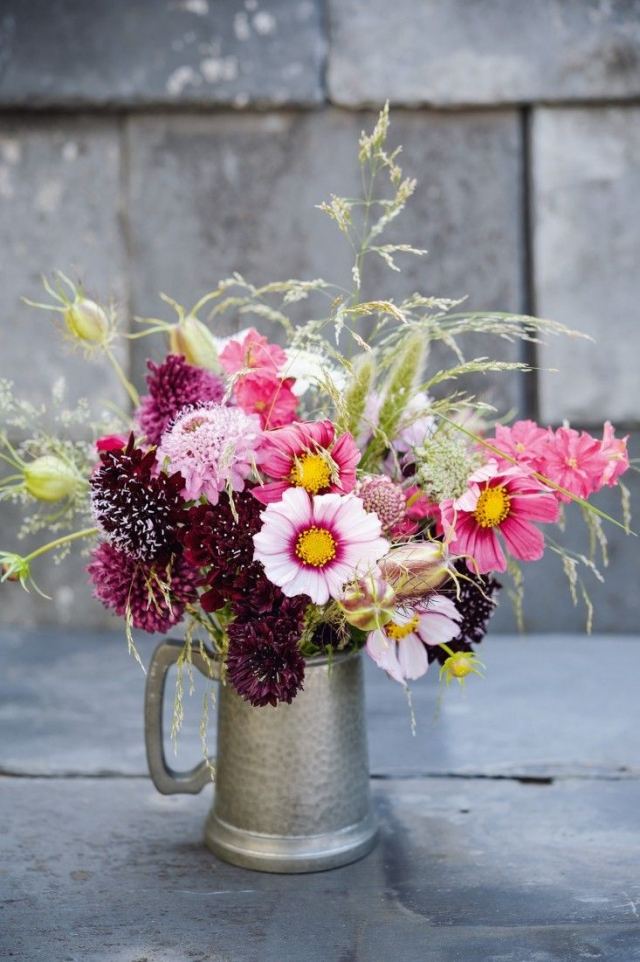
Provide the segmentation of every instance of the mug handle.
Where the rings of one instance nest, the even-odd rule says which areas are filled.
[[[184,772],[177,772],[168,765],[164,750],[163,723],[163,702],[167,673],[170,667],[177,662],[184,645],[179,641],[170,639],[160,643],[153,653],[146,680],[144,718],[146,751],[149,770],[152,781],[158,791],[163,794],[197,794],[211,781],[209,764],[204,759],[191,770]],[[205,677],[220,680],[220,662],[213,652],[207,652],[209,662],[198,649],[194,648],[192,652],[192,663]]]

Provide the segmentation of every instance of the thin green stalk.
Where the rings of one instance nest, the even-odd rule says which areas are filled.
[[[127,377],[109,345],[105,343],[104,347],[105,353],[116,373],[122,385],[136,408],[140,402],[138,393],[136,389]]]
[[[84,538],[92,537],[99,533],[99,529],[96,527],[85,529],[63,536],[36,549],[32,552],[25,556],[24,560],[30,562],[44,554],[64,544],[69,543]]]

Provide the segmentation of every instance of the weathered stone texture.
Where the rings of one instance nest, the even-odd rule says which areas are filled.
[[[313,104],[323,100],[322,75],[325,52],[322,3],[318,0],[272,0],[260,6],[256,0],[176,0],[175,4],[153,0],[101,0],[89,3],[78,0],[4,0],[0,14],[0,105],[34,107],[53,106],[178,104],[185,105]]]
[[[353,196],[361,191],[355,144],[360,130],[373,124],[374,116],[329,110],[321,114],[293,115],[132,118],[129,125],[134,308],[137,314],[156,315],[162,308],[156,294],[162,289],[187,305],[236,269],[257,284],[276,278],[322,276],[349,286],[352,253],[334,225],[313,207],[332,193]],[[388,239],[410,241],[430,251],[425,259],[403,258],[401,275],[385,269],[380,260],[364,273],[369,295],[400,298],[417,289],[446,296],[471,295],[470,308],[521,310],[520,191],[521,156],[518,119],[512,112],[446,115],[418,112],[397,114],[393,119],[391,142],[404,144],[402,161],[407,173],[418,177],[418,189],[407,210],[396,222]],[[474,385],[504,407],[518,402],[517,382],[506,375],[504,381],[484,379]],[[495,352],[513,358],[513,348],[477,340],[468,346],[471,356]],[[252,319],[231,316],[219,327],[223,334],[246,325]],[[150,345],[142,340],[135,345],[137,371]],[[433,366],[443,363],[443,353],[434,351]],[[322,300],[312,310],[327,309]]]
[[[42,287],[41,275],[60,269],[77,281],[81,279],[91,297],[105,301],[112,297],[122,305],[126,288],[123,274],[124,250],[119,221],[119,191],[120,165],[117,123],[79,118],[38,119],[0,121],[0,248],[2,252],[2,283],[0,287],[0,315],[2,319],[2,343],[0,353],[0,377],[15,380],[19,393],[34,403],[50,402],[52,385],[61,375],[66,379],[69,400],[87,396],[95,412],[103,410],[102,398],[123,404],[123,394],[115,376],[105,361],[90,362],[59,333],[65,329],[61,316],[25,305],[21,297],[48,303],[52,300]]]
[[[638,281],[640,201],[640,107],[540,110],[535,113],[533,128],[534,230],[534,259],[537,312],[552,317],[593,336],[597,344],[560,338],[541,351],[542,365],[560,369],[558,374],[541,373],[541,406],[544,419],[559,422],[565,417],[587,424],[599,423],[605,418],[637,422],[640,416]]]
[[[398,0],[391,7],[386,0],[330,0],[331,44],[328,73],[329,94],[334,102],[351,106],[385,102],[409,105],[455,105],[622,98],[636,98],[640,92],[640,3],[636,0],[543,0],[534,3],[514,0]]]

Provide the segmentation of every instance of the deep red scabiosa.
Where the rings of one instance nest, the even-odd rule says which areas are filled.
[[[231,339],[219,355],[219,360],[226,374],[232,374],[250,369],[259,369],[276,374],[287,362],[286,352],[278,345],[270,343],[266,337],[262,335],[254,328],[250,328],[242,339]]]
[[[334,492],[344,494],[351,492],[356,484],[356,467],[361,455],[351,435],[347,432],[337,437],[331,420],[313,422],[297,422],[286,427],[265,433],[259,448],[258,459],[261,472],[270,480],[254,489],[254,495],[264,504],[279,501],[287,489],[294,487],[302,488],[312,495]]]
[[[110,450],[101,452],[99,465],[90,480],[92,509],[97,523],[109,542],[131,556],[143,561],[167,561],[178,548],[177,530],[184,513],[184,503],[180,493],[184,485],[183,477],[178,473],[167,475],[158,471],[154,450],[146,452],[136,447],[133,433],[124,450]]]
[[[233,390],[235,403],[246,413],[259,415],[262,429],[273,429],[289,424],[296,419],[298,400],[292,389],[294,382],[294,378],[281,378],[267,370],[259,369],[236,380]]]
[[[136,417],[139,428],[149,444],[158,445],[162,435],[172,421],[185,407],[210,402],[220,402],[224,396],[225,388],[222,380],[211,372],[187,363],[184,357],[169,354],[161,364],[156,364],[152,361],[146,362],[149,372],[146,378],[149,394],[141,398],[140,406]]]
[[[229,645],[227,660],[227,678],[239,694],[255,707],[274,706],[281,702],[290,703],[303,686],[305,665],[298,646],[302,621],[272,616],[246,622],[234,622],[228,627]]]
[[[261,515],[262,527],[254,537],[255,559],[263,564],[267,578],[280,587],[286,596],[306,595],[316,604],[324,604],[331,598],[341,598],[343,586],[359,574],[366,574],[387,551],[390,544],[381,536],[381,523],[376,515],[365,511],[359,498],[352,494],[342,495],[332,493],[311,497],[303,488],[291,488],[285,491],[281,501],[269,504]]]
[[[584,499],[597,490],[609,464],[601,442],[584,431],[580,432],[568,427],[560,427],[555,432],[549,429],[547,445],[544,450],[544,456],[538,460],[538,469],[541,474],[570,493]],[[572,497],[556,490],[557,499],[569,503]]]
[[[92,559],[87,569],[94,586],[94,595],[118,616],[131,616],[133,627],[149,632],[164,632],[181,621],[186,605],[196,600],[197,594],[196,586],[197,575],[179,555],[169,564],[151,564],[136,559],[105,541],[93,551]]]
[[[558,519],[559,506],[553,492],[517,466],[503,469],[493,459],[470,476],[468,490],[458,499],[449,499],[440,503],[441,525],[451,553],[466,556],[468,570],[479,574],[506,570],[506,558],[498,536],[502,536],[507,551],[516,558],[526,561],[538,560],[544,552],[544,538],[542,532],[531,522],[554,522]]]

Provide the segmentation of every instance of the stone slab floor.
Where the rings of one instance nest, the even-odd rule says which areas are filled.
[[[367,679],[372,786],[381,826],[381,843],[366,860],[333,872],[291,877],[253,873],[219,863],[201,844],[202,827],[212,790],[197,797],[160,797],[145,774],[142,728],[143,677],[118,635],[6,630],[0,636],[0,958],[24,962],[384,962],[575,962],[591,959],[621,962],[640,960],[640,762],[637,686],[640,648],[634,638],[559,636],[490,638],[483,648],[488,677],[440,697],[433,677],[414,687],[417,734],[412,737],[407,706],[401,690],[368,664]],[[198,692],[189,703],[176,766],[188,766],[198,757]],[[143,639],[139,649],[147,660],[154,640]]]

